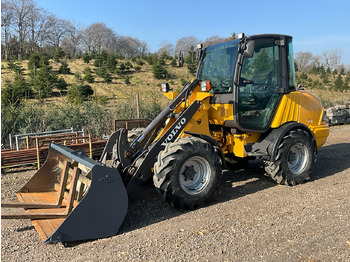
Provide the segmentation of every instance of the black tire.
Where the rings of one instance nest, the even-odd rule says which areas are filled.
[[[154,173],[153,180],[156,188],[164,200],[176,208],[193,210],[198,207],[205,206],[212,196],[218,184],[218,180],[222,173],[221,166],[221,160],[215,148],[207,142],[199,138],[193,137],[186,137],[177,140],[173,143],[168,144],[164,150],[159,153],[157,162],[154,165]]]
[[[313,169],[313,165],[315,161],[316,153],[314,142],[307,131],[299,129],[288,131],[284,137],[278,149],[274,163],[270,161],[265,161],[265,170],[270,177],[279,184],[289,185],[291,186],[303,183],[304,181],[310,179],[309,175]]]

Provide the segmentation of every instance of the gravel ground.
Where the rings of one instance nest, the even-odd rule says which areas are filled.
[[[67,247],[62,244],[52,245],[44,245],[29,220],[1,220],[1,261],[8,261],[222,261],[350,261],[350,125],[332,127],[330,137],[319,153],[314,171],[309,182],[294,187],[280,186],[266,178],[260,161],[252,161],[246,170],[230,171],[225,172],[218,191],[210,206],[189,212],[181,212],[173,209],[161,201],[151,185],[143,187],[136,199],[130,202],[128,214],[117,236],[99,240],[75,243]],[[1,199],[15,200],[14,193],[30,177],[34,174],[35,170],[17,170],[2,175],[1,186]]]

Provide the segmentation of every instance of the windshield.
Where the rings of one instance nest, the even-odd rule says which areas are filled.
[[[199,68],[197,78],[202,81],[211,81],[211,92],[218,93],[225,93],[232,92],[233,88],[233,75],[236,61],[237,57],[239,40],[233,40],[231,41],[222,43],[210,46],[205,50],[203,58]]]

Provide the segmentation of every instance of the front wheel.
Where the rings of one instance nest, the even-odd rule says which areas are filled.
[[[315,160],[316,150],[313,142],[308,132],[300,129],[296,129],[288,132],[284,137],[278,149],[276,156],[275,161],[265,161],[265,170],[269,176],[279,184],[292,185],[300,184],[309,179],[309,175],[312,171]]]
[[[186,137],[177,140],[173,143],[168,144],[164,150],[159,153],[157,161],[154,166],[154,183],[158,191],[165,201],[177,208],[184,209],[192,209],[206,205],[217,187],[218,180],[222,172],[221,167],[221,160],[215,148],[207,142],[199,138],[193,137]]]

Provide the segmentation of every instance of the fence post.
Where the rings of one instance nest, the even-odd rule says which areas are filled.
[[[26,148],[29,149],[29,136],[26,136]]]
[[[89,134],[89,146],[90,154],[90,158],[93,158],[92,151],[92,147],[91,134]]]
[[[16,145],[16,149],[18,152],[19,148],[18,136],[15,136]]]
[[[36,140],[35,138],[36,142],[37,157],[37,166],[39,170],[40,168],[40,154],[39,141],[37,137],[36,136]]]
[[[140,112],[139,97],[139,93],[136,94],[136,99],[137,113],[137,119],[140,119]]]
[[[9,138],[10,148],[12,151],[12,134],[9,134]]]

